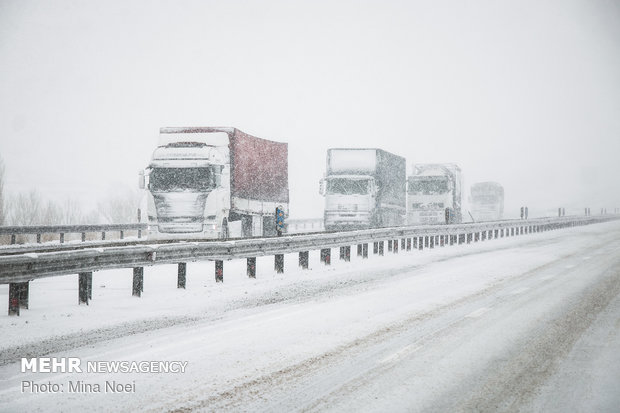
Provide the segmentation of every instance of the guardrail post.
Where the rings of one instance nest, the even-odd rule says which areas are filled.
[[[378,245],[379,250],[378,252],[380,256],[383,256],[384,254],[384,241],[380,241]]]
[[[363,254],[363,248],[362,244],[357,244],[357,256],[362,256]]]
[[[398,240],[394,240],[393,243],[393,250],[394,254],[397,254],[399,249],[399,247]]]
[[[411,251],[412,243],[412,242],[411,238],[407,237],[409,238],[406,238],[406,251]]]
[[[101,240],[105,240],[105,231],[102,231],[101,236]]]
[[[79,277],[78,288],[78,304],[85,303],[87,306],[89,302],[88,287],[88,272],[82,272],[77,276]]]
[[[362,258],[367,259],[368,257],[368,243],[364,243],[362,246]]]
[[[330,265],[331,263],[331,250],[330,248],[320,249],[321,261],[326,265]]]
[[[93,278],[93,274],[92,272],[88,272],[87,279],[87,284],[88,296],[89,300],[92,299],[92,290]]]
[[[223,282],[223,261],[221,260],[215,260],[215,278],[216,282]]]
[[[274,264],[274,268],[277,274],[278,272],[279,274],[284,273],[284,255],[282,254],[275,254]]]
[[[392,251],[392,245],[393,241],[392,240],[388,240],[388,252],[391,251]]]
[[[299,266],[303,269],[308,269],[309,253],[308,251],[302,251],[300,252],[299,253]]]
[[[181,262],[183,263],[178,263],[178,271],[177,284],[177,288],[181,288],[185,289],[186,287],[186,263]]]
[[[20,289],[19,284],[21,283],[9,283],[9,297],[8,315],[11,316],[15,315],[20,316],[19,291]]]
[[[256,258],[254,257],[248,257],[246,261],[246,272],[248,277],[251,278],[256,278]]]
[[[11,289],[11,285],[14,285],[14,292],[16,295],[18,307],[18,311],[17,315],[19,315],[19,308],[24,308],[29,309],[29,281],[25,281],[27,282],[10,283],[9,289]],[[10,302],[9,305],[10,308]]]
[[[37,243],[41,243],[41,234],[37,234],[36,237],[36,241]]]
[[[143,267],[134,267],[133,270],[133,276],[132,295],[134,296],[141,297],[141,293],[143,290]]]
[[[124,239],[124,232],[122,229],[120,232],[120,238],[121,240]]]

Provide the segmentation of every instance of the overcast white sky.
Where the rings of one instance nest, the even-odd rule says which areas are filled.
[[[455,162],[462,166],[467,189],[474,181],[495,180],[505,185],[507,209],[513,212],[522,204],[534,209],[620,207],[620,1],[494,1],[52,1],[0,0],[0,153],[6,164],[6,191],[10,194],[35,188],[53,200],[77,198],[89,206],[118,185],[137,186],[137,172],[148,164],[160,126],[233,126],[256,136],[289,143],[291,217],[322,217],[323,200],[318,193],[318,182],[324,172],[327,147],[379,147],[406,157],[408,162]]]

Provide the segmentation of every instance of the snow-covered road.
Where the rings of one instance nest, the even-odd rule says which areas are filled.
[[[95,273],[92,305],[78,307],[75,275],[34,281],[31,287],[31,308],[18,317],[0,316],[0,411],[165,411],[169,410],[304,411],[613,411],[620,402],[620,222],[609,223],[450,247],[358,258],[324,267],[314,252],[309,272],[296,269],[296,255],[286,256],[286,274],[274,274],[272,257],[259,258],[257,281],[244,278],[245,261],[225,263],[225,284],[213,283],[213,263],[188,265],[187,290],[175,290],[175,266],[161,266],[145,270],[144,297],[131,297],[131,276],[126,270]],[[86,361],[187,361],[185,373],[20,373],[20,357],[78,357]],[[23,382],[60,384],[63,392],[51,393],[22,391]],[[123,394],[105,392],[105,381],[127,384],[136,391]],[[101,392],[69,391],[78,383],[102,385]],[[6,302],[6,291],[2,289],[0,300]]]

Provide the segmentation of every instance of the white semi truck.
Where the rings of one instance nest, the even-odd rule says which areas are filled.
[[[160,129],[158,145],[147,168],[141,174],[140,187],[146,190],[146,220],[149,225],[149,237],[156,238],[188,237],[193,238],[219,238],[276,235],[275,211],[278,206],[288,215],[289,196],[287,144],[258,138],[229,127],[167,127]]]
[[[450,163],[446,164],[414,164],[413,173],[408,179],[408,187],[407,196],[408,202],[407,223],[410,225],[427,224],[458,223],[462,222],[462,177],[460,167],[455,164]]]
[[[406,217],[406,162],[404,158],[376,148],[335,148],[327,150],[327,168],[325,176],[321,181],[321,194],[325,196],[324,225],[326,231],[362,229],[404,225]]]
[[[470,189],[470,205],[472,215],[475,221],[486,221],[499,220],[503,218],[504,202],[504,189],[499,183],[493,182],[481,182],[472,185]]]

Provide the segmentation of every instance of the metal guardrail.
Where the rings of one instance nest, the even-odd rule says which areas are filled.
[[[123,239],[125,231],[138,231],[138,237],[142,237],[142,231],[147,230],[147,224],[141,223],[135,223],[131,224],[113,224],[91,225],[68,225],[46,226],[6,226],[0,227],[0,235],[11,235],[11,244],[16,244],[16,235],[37,235],[37,243],[41,243],[41,234],[59,234],[59,239],[62,244],[64,241],[64,234],[78,233],[82,233],[82,241],[84,242],[86,238],[86,233],[101,233],[101,239],[105,241],[105,232],[120,231],[120,238]]]
[[[0,256],[0,283],[9,283],[8,315],[20,315],[20,308],[29,308],[29,280],[78,272],[78,302],[87,304],[92,297],[92,272],[98,270],[133,267],[133,296],[140,296],[143,289],[144,266],[169,263],[178,263],[177,288],[185,288],[187,261],[215,260],[215,281],[223,281],[223,260],[247,258],[247,276],[256,277],[256,256],[274,255],[276,272],[284,272],[284,254],[299,252],[299,265],[307,270],[309,250],[321,249],[321,261],[328,265],[331,260],[331,248],[340,246],[340,258],[349,261],[351,244],[357,244],[357,253],[363,257],[368,257],[368,243],[373,242],[373,252],[383,256],[384,242],[388,240],[388,251],[397,252],[400,244],[402,249],[431,247],[466,243],[507,236],[511,236],[620,219],[620,216],[603,215],[596,217],[567,217],[548,219],[502,221],[453,225],[387,228],[335,233],[318,233],[270,238],[201,242],[133,243],[123,246],[77,248],[52,252],[28,253]]]
[[[292,253],[306,253],[311,250],[319,250],[387,241],[389,242],[424,237],[427,244],[429,237],[442,245],[496,238],[508,230],[507,236],[541,231],[579,225],[602,222],[620,218],[620,217],[607,215],[592,217],[569,217],[447,225],[403,227],[276,237],[272,238],[258,238],[224,241],[164,243],[159,244],[155,241],[151,244],[130,245],[121,247],[98,247],[54,252],[30,253],[0,256],[0,283],[17,283],[45,277],[120,268],[134,268],[159,264],[182,263],[207,260],[222,261],[226,260]]]

